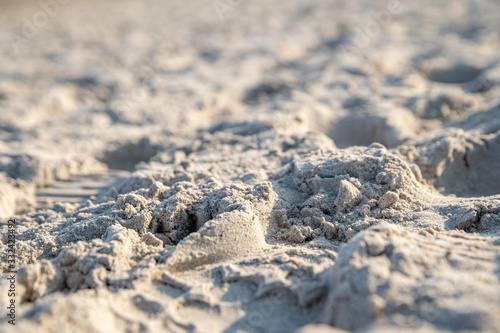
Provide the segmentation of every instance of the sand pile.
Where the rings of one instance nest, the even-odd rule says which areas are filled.
[[[348,4],[340,1],[242,2],[107,2],[76,1],[58,5],[58,11],[29,38],[23,25],[45,8],[39,4],[6,5],[0,27],[9,38],[1,40],[0,105],[0,202],[1,304],[10,303],[9,248],[16,248],[16,325],[0,320],[1,332],[381,332],[500,331],[500,69],[499,6],[494,0],[456,2],[357,1]],[[90,174],[108,179],[93,196],[88,196]],[[16,221],[14,246],[9,240],[9,219]]]

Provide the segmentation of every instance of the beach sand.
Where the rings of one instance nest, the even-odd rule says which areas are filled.
[[[495,332],[500,331],[500,6],[497,0],[350,1],[297,0],[289,1],[114,1],[0,1],[0,273],[0,332]],[[9,316],[9,304],[15,304],[15,318]]]

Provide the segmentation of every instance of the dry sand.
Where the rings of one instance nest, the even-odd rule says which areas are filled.
[[[0,332],[457,332],[500,332],[500,3],[496,0],[286,1],[63,1],[38,2],[0,2],[0,246],[2,278],[0,284]],[[9,296],[9,219],[16,220],[16,298]],[[12,298],[16,303],[15,327],[9,323],[6,308]]]

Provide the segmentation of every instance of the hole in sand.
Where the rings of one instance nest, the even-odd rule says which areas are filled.
[[[477,78],[482,72],[482,70],[465,64],[458,64],[448,68],[436,68],[428,71],[427,76],[430,81],[441,83],[460,84],[464,83],[469,82]]]
[[[246,104],[253,105],[264,102],[271,99],[274,96],[280,94],[289,92],[289,87],[285,83],[277,81],[273,81],[271,82],[265,82],[258,85],[246,91],[246,93],[243,100]]]
[[[144,138],[136,142],[130,142],[123,144],[112,146],[109,150],[105,152],[103,157],[99,160],[107,165],[111,169],[130,171],[134,171],[136,166],[140,162],[145,162],[150,160],[150,158],[157,154],[161,147],[161,145],[153,143],[149,138]]]
[[[355,145],[368,146],[373,143],[377,142],[389,148],[395,147],[403,142],[412,136],[419,125],[418,120],[407,110],[394,108],[387,111],[375,112],[355,112],[333,123],[330,129],[326,134],[333,139],[336,145],[340,148],[344,148]]]
[[[440,176],[437,183],[438,187],[444,188],[444,194],[454,194],[461,197],[471,197],[488,196],[500,194],[500,136],[485,142],[485,147],[476,146],[464,155],[454,154],[454,162],[449,165]]]

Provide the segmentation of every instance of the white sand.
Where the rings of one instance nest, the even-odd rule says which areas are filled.
[[[495,0],[471,1],[288,1],[207,1],[72,1],[57,7],[57,13],[31,31],[26,25],[44,10],[35,2],[0,2],[0,114],[0,271],[7,273],[8,219],[17,221],[16,326],[0,312],[0,332],[400,332],[500,332],[500,34],[500,4]],[[0,309],[7,307],[9,284],[5,273],[0,282]]]

